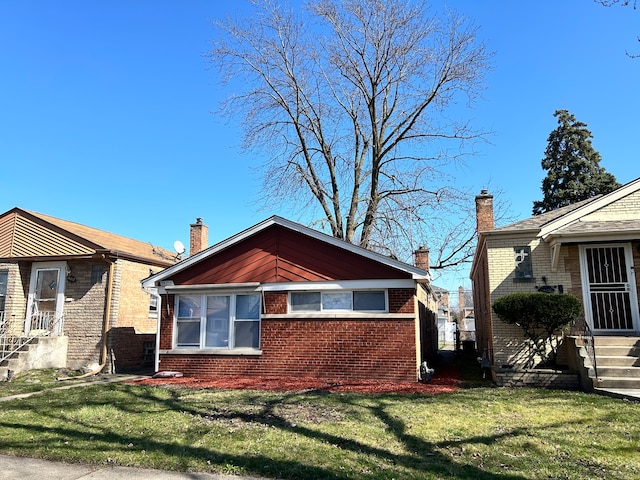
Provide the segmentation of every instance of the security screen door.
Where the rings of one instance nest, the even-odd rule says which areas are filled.
[[[581,246],[581,257],[582,273],[585,307],[585,314],[592,329],[596,332],[607,333],[630,331],[638,330],[638,306],[635,279],[632,268],[633,262],[630,244],[605,245]]]

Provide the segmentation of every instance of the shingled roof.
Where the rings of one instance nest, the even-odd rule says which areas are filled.
[[[173,265],[176,261],[174,253],[151,244],[108,232],[84,225],[16,207],[0,215],[0,261],[19,258],[32,259],[45,257],[50,258],[88,258],[97,255],[103,255],[113,258],[125,258],[164,267]]]
[[[517,232],[529,230],[538,230],[561,217],[578,209],[602,197],[602,195],[598,195],[588,199],[535,216],[498,228],[494,229],[493,232],[500,233],[513,232]]]

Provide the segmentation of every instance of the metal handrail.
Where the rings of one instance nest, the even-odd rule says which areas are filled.
[[[29,332],[20,334],[14,334],[8,333],[8,326],[5,320],[5,312],[0,312],[0,362],[8,358],[15,353],[21,350],[27,345],[33,342],[35,338],[43,336],[53,336],[62,331],[64,315],[56,316],[50,312],[39,312],[31,315]]]
[[[581,341],[591,362],[594,372],[595,379],[598,380],[598,373],[596,356],[595,351],[595,339],[591,329],[585,318],[581,318],[573,323],[571,326],[571,334],[577,336]]]

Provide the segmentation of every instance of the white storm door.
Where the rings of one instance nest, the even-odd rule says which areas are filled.
[[[25,321],[25,333],[35,330],[60,333],[62,315],[63,315],[66,262],[43,262],[33,264],[31,275],[27,309],[27,315]]]
[[[580,246],[581,270],[586,320],[594,332],[607,333],[626,332],[639,330],[638,305],[635,277],[633,270],[633,258],[630,244],[584,245]]]

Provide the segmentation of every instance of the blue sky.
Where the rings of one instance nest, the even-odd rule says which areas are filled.
[[[260,180],[254,169],[257,159],[240,154],[238,129],[214,113],[225,94],[204,56],[214,35],[211,20],[245,7],[246,2],[139,0],[52,1],[48,0],[0,0],[0,212],[18,207],[78,222],[171,249],[175,239],[188,244],[188,226],[201,216],[208,226],[211,245],[274,214],[297,220],[295,211],[263,211],[255,203]],[[594,133],[593,146],[602,154],[602,165],[623,184],[639,177],[640,58],[631,60],[624,51],[640,54],[640,11],[618,7],[605,8],[589,0],[538,0],[531,2],[484,0],[447,0],[447,5],[467,16],[479,27],[479,35],[495,53],[494,70],[487,75],[484,99],[468,112],[475,126],[494,132],[459,173],[460,185],[477,192],[486,187],[502,190],[501,201],[508,202],[513,220],[529,217],[533,200],[541,199],[540,185],[544,174],[540,166],[549,133],[558,125],[552,113],[557,109],[568,109]],[[470,284],[465,274],[438,279],[441,286],[452,289]],[[439,9],[442,1],[432,2]]]

